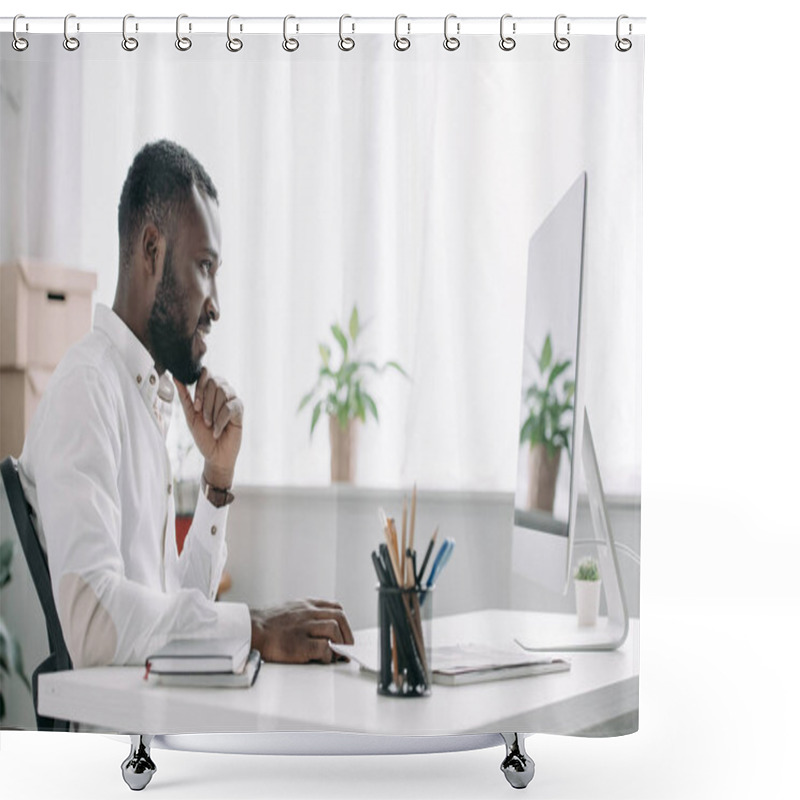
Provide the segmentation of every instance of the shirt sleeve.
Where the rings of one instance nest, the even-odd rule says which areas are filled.
[[[143,664],[148,656],[172,638],[212,637],[250,639],[250,614],[245,604],[211,602],[208,580],[214,576],[207,571],[204,583],[197,579],[197,568],[189,568],[189,584],[172,593],[131,580],[125,574],[121,548],[121,500],[118,485],[122,445],[120,415],[124,414],[102,374],[94,367],[80,367],[61,377],[54,391],[43,398],[35,433],[22,456],[34,478],[39,525],[46,542],[54,598],[67,645],[75,668],[111,664]],[[224,557],[224,542],[220,553],[206,562],[221,570],[217,560]]]

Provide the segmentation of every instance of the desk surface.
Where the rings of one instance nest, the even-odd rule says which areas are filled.
[[[638,710],[639,638],[638,620],[632,620],[628,639],[620,650],[608,652],[577,652],[566,654],[573,667],[567,672],[454,687],[435,685],[430,697],[403,699],[378,696],[374,677],[361,673],[355,664],[289,665],[264,663],[255,685],[249,689],[204,689],[165,687],[143,681],[144,667],[102,667],[43,675],[39,679],[39,714],[104,727],[119,733],[206,733],[316,730],[395,735],[457,734],[507,731],[577,733]],[[574,616],[500,610],[487,610],[435,619],[433,634],[436,645],[472,642],[506,646],[516,637],[561,617],[566,624],[574,624]]]

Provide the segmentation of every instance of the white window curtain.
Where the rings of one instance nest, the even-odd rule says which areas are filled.
[[[219,284],[222,317],[212,333],[207,364],[234,383],[245,402],[246,435],[236,474],[241,483],[284,485],[328,484],[329,454],[325,423],[309,438],[310,412],[295,413],[316,375],[319,341],[332,342],[330,323],[345,323],[354,304],[367,326],[363,353],[379,362],[395,359],[409,372],[409,381],[390,371],[372,386],[382,420],[360,430],[356,482],[368,486],[410,485],[513,492],[516,482],[527,247],[530,236],[582,170],[590,176],[585,257],[589,271],[586,392],[607,493],[639,495],[641,438],[641,194],[641,70],[626,69],[624,60],[642,60],[642,50],[617,54],[609,37],[585,36],[568,53],[557,53],[548,37],[526,37],[509,53],[499,50],[496,37],[473,37],[456,53],[445,52],[439,35],[418,35],[407,52],[397,52],[386,35],[360,35],[352,53],[341,53],[333,36],[303,37],[301,59],[283,51],[276,37],[250,37],[238,55],[198,36],[191,50],[178,53],[169,34],[148,35],[137,53],[125,54],[113,37],[87,37],[74,64],[56,73],[47,58],[19,73],[5,61],[1,87],[3,138],[17,144],[14,162],[3,156],[2,258],[30,257],[97,271],[99,302],[112,303],[117,271],[116,208],[132,156],[145,142],[168,135],[201,160],[219,189],[223,248]],[[58,36],[37,39],[37,48],[62,46]],[[103,69],[84,69],[94,59],[104,61]]]

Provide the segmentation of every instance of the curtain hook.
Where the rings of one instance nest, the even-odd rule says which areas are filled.
[[[555,40],[553,45],[556,50],[563,52],[569,49],[571,42],[565,37],[559,36],[558,26],[559,28],[559,20],[568,18],[565,14],[560,14],[555,17],[554,24],[554,34]],[[570,23],[567,21],[566,32],[568,36],[570,33]]]
[[[626,15],[621,15],[617,18],[616,25],[616,37],[615,48],[621,52],[628,52],[632,47],[632,43],[630,39],[626,38],[621,38],[620,32],[621,30],[621,20],[630,18]],[[632,26],[629,22],[628,27],[629,36],[632,32]]]
[[[27,39],[20,37],[17,31],[17,23],[19,19],[25,19],[25,15],[18,14],[13,18],[12,34],[13,32],[12,46],[17,52],[21,52],[27,49],[29,43]]]
[[[69,51],[75,51],[80,45],[80,41],[75,37],[69,35],[68,28],[68,23],[70,19],[76,18],[76,14],[66,14],[64,21],[64,38],[63,47]],[[78,24],[77,30],[79,30],[79,26]]]
[[[352,19],[351,15],[345,14],[339,18],[339,40],[338,45],[341,50],[346,52],[351,50],[355,47],[355,42],[353,38],[343,36],[343,24],[345,19]],[[352,27],[352,33],[355,33],[355,23],[351,23]]]
[[[192,40],[188,37],[182,36],[180,30],[180,23],[182,19],[188,18],[188,14],[179,14],[176,19],[176,38],[175,47],[181,51],[186,51],[190,49],[192,45]],[[190,29],[191,31],[191,24]]]
[[[239,19],[238,15],[232,15],[228,17],[227,26],[227,37],[226,48],[231,52],[237,52],[241,50],[243,46],[242,40],[231,36],[231,24],[234,19]],[[240,31],[242,30],[242,26],[240,24]]]
[[[395,36],[394,47],[399,51],[405,51],[409,49],[411,45],[411,40],[407,37],[400,37],[399,32],[399,23],[401,19],[408,19],[406,15],[402,14],[395,17]],[[410,23],[407,23],[408,34],[410,34]]]
[[[500,39],[499,46],[502,50],[507,51],[513,50],[516,45],[515,39],[509,36],[505,36],[504,30],[505,20],[513,18],[511,14],[504,14],[500,20]],[[516,27],[514,23],[512,31],[516,33]]]
[[[292,15],[288,15],[284,18],[283,29],[283,36],[284,40],[282,44],[283,49],[289,52],[295,52],[299,47],[299,42],[297,38],[288,38],[288,21],[297,18]],[[296,29],[299,31],[299,24]]]
[[[448,35],[449,21],[457,18],[455,14],[449,14],[445,17],[444,24],[444,38],[443,47],[449,51],[456,51],[460,46],[460,40],[456,37],[458,36],[452,37]],[[457,23],[457,33],[460,33],[460,23]]]
[[[122,28],[122,40],[121,45],[124,50],[131,52],[137,49],[139,44],[136,38],[128,36],[127,31],[127,23],[129,19],[133,19],[135,15],[127,14],[123,17]],[[138,31],[138,24],[136,28]]]

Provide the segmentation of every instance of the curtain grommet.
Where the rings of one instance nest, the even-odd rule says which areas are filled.
[[[81,42],[75,37],[69,35],[68,26],[69,20],[76,18],[76,15],[70,13],[65,16],[64,21],[64,37],[63,48],[69,51],[73,52],[79,48]],[[76,22],[77,30],[80,30],[78,22],[77,24]]]
[[[242,40],[231,35],[231,24],[234,19],[239,19],[238,15],[232,15],[228,17],[227,24],[227,36],[226,47],[229,52],[235,53],[241,51],[243,47],[243,42]],[[240,31],[242,29],[240,25]]]
[[[177,49],[183,52],[188,51],[192,46],[192,40],[188,37],[182,35],[180,31],[180,23],[182,19],[188,18],[188,14],[179,14],[176,19],[176,38],[175,45]],[[189,25],[189,29],[191,32],[191,22]]]
[[[348,52],[353,50],[355,46],[355,42],[352,36],[345,37],[343,31],[344,19],[352,19],[352,16],[348,14],[343,14],[339,20],[339,38],[338,45],[339,49],[345,52]],[[352,29],[352,33],[355,33],[355,23],[351,23]]]
[[[564,52],[569,49],[571,43],[569,39],[564,36],[559,36],[559,21],[562,19],[567,19],[566,15],[560,14],[555,17],[554,24],[554,41],[553,45],[556,50],[560,52]],[[567,37],[570,33],[571,25],[567,21],[566,28]]]
[[[456,14],[448,14],[444,20],[444,40],[443,45],[446,50],[452,52],[458,49],[461,43],[457,35],[453,36],[449,36],[449,21],[452,19],[457,19]],[[460,22],[456,22],[456,33],[460,34]]]
[[[406,22],[407,28],[407,35],[403,37],[400,36],[399,31],[399,23],[401,19],[408,19],[406,15],[402,14],[395,17],[395,25],[394,34],[395,32],[394,48],[401,52],[407,51],[411,46],[411,42],[408,36],[410,33],[410,23]]]
[[[127,31],[127,23],[129,19],[134,19],[134,15],[130,14],[126,14],[123,18],[122,27],[122,40],[121,44],[122,48],[128,52],[132,52],[138,48],[139,42],[135,37],[128,36]],[[138,30],[138,23],[136,26],[136,30]]]
[[[23,52],[28,48],[29,44],[28,40],[20,36],[17,30],[17,24],[19,19],[25,19],[25,15],[18,14],[13,18],[12,31],[12,46],[15,51],[19,52]]]
[[[505,21],[512,18],[512,14],[503,14],[500,20],[500,39],[499,46],[503,51],[508,52],[512,50],[516,47],[516,41],[513,37],[505,35]],[[512,23],[512,33],[516,33],[516,23]]]

